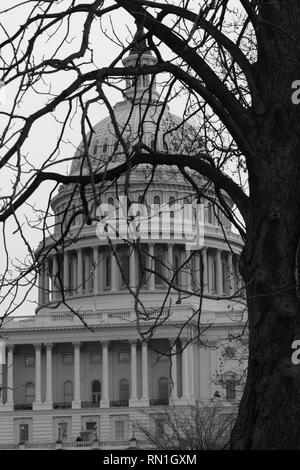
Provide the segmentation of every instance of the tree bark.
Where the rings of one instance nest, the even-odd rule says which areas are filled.
[[[261,2],[258,36],[258,58],[255,68],[256,79],[264,105],[264,110],[253,110],[255,124],[255,159],[248,163],[250,196],[249,211],[246,223],[247,238],[240,261],[240,270],[246,284],[249,325],[249,353],[248,376],[237,419],[231,438],[231,449],[300,449],[300,367],[292,363],[292,342],[300,337],[300,305],[297,286],[298,254],[300,228],[300,106],[292,103],[291,88],[293,81],[300,79],[300,53],[296,42],[300,42],[300,5],[296,0],[275,2]]]
[[[293,365],[291,360],[293,340],[300,339],[300,313],[296,272],[298,268],[297,256],[300,233],[300,130],[299,125],[300,119],[286,109],[289,105],[284,104],[280,111],[280,116],[275,112],[262,122],[262,137],[257,143],[257,159],[253,169],[256,178],[250,183],[251,196],[247,226],[247,238],[240,261],[240,270],[246,285],[249,326],[249,358],[248,375],[244,394],[241,403],[238,418],[232,434],[231,449],[300,449],[300,366]]]

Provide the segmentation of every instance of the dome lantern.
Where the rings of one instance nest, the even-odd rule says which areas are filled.
[[[137,30],[133,39],[133,45],[128,56],[123,59],[123,63],[124,67],[136,67],[141,68],[144,66],[156,65],[157,61],[148,45],[146,41],[144,29],[142,23],[136,19]],[[124,97],[133,102],[140,101],[153,102],[157,101],[159,97],[156,88],[155,76],[145,75],[126,77],[126,88],[124,91]]]

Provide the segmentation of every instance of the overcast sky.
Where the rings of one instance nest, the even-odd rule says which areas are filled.
[[[23,148],[23,152],[35,167],[39,167],[55,146],[60,127],[54,118],[48,116],[39,120],[33,127]],[[121,49],[115,44],[104,36],[100,30],[99,23],[95,22],[92,32],[90,42],[93,49],[94,67],[102,68],[109,65],[111,61]],[[80,135],[80,112],[72,121],[72,127],[68,128],[66,143],[61,146],[61,155],[71,157],[81,140]],[[132,33],[136,30],[131,17],[123,11],[113,14],[113,25],[119,36],[125,43],[129,41]],[[28,7],[26,3],[18,13],[14,10],[0,15],[0,25],[4,26],[5,30],[9,35],[15,32],[18,25],[23,24],[27,15]],[[7,241],[7,248],[15,257],[21,260],[24,258],[24,247],[20,242],[19,235],[13,233],[16,227],[12,221],[6,225]],[[47,95],[39,95],[33,92],[23,100],[17,112],[25,116],[29,115],[45,103],[48,99]],[[82,24],[86,15],[76,15],[70,25],[72,44],[66,44],[65,50],[61,50],[61,57],[73,50],[77,50],[80,37],[77,32],[82,30]],[[53,185],[46,182],[31,199],[30,203],[38,209],[46,207],[48,197]],[[26,216],[32,219],[32,208],[24,207],[22,211],[25,233],[32,247],[36,248],[41,237],[41,232],[30,229],[26,230]],[[69,74],[62,73],[58,76],[50,78],[43,91],[49,90],[51,85],[51,92],[57,92],[65,87],[74,76],[69,78]],[[18,315],[30,315],[34,313],[34,302],[37,298],[37,288],[34,288],[29,298],[18,311]],[[92,111],[91,118],[93,126],[108,114],[104,106],[95,105]],[[9,111],[17,88],[13,85],[6,87],[6,102],[0,105],[1,109]],[[36,52],[36,62],[43,57],[45,50],[49,53],[49,48],[53,49],[55,45],[53,40],[48,42],[44,40],[39,42],[39,48]],[[2,195],[9,191],[11,174],[7,173],[7,178],[1,178],[0,187],[0,194]],[[173,105],[170,111],[180,115],[184,103],[179,99]],[[122,99],[121,93],[111,90],[109,96],[112,104]],[[20,2],[13,0],[7,0],[1,3],[0,9],[6,9]],[[70,164],[64,164],[58,168],[65,174],[70,168]],[[4,254],[2,250],[0,254],[0,271],[3,271]],[[0,32],[1,42],[6,36],[3,27]],[[108,19],[104,27],[111,31]],[[58,42],[63,32],[62,31],[56,34]],[[60,109],[56,109],[56,118],[60,117]],[[0,132],[4,121],[0,122]],[[28,39],[30,36],[30,31],[28,31]],[[112,2],[104,2],[108,4]]]

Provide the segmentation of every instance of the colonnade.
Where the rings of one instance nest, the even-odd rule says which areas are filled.
[[[34,373],[35,379],[35,399],[33,403],[33,408],[37,409],[40,407],[52,409],[53,405],[53,343],[34,343],[35,355],[35,369]],[[130,339],[130,393],[129,406],[145,406],[149,405],[150,396],[149,387],[149,361],[148,344],[142,340],[141,345],[140,364],[138,364],[137,348],[138,340]],[[179,391],[182,390],[181,398],[187,400],[193,399],[193,391],[190,383],[189,364],[190,345],[185,337],[181,339],[180,351],[177,351],[177,345],[174,338],[170,338],[171,366],[169,369],[170,373],[170,397],[173,401],[179,399]],[[110,379],[112,372],[110,369],[110,341],[104,340],[99,343],[99,351],[102,351],[102,364],[101,381],[101,407],[110,407],[111,401]],[[82,396],[81,385],[81,350],[82,342],[78,341],[73,341],[73,395],[72,408],[81,408],[81,403],[87,398]],[[0,406],[6,405],[13,408],[14,404],[14,345],[7,345],[7,367],[2,369],[0,385],[4,383],[4,373],[6,373],[6,401],[4,404],[3,393],[1,393],[0,400]],[[45,364],[46,369],[45,374],[45,394],[42,394],[42,358],[43,348],[45,352],[46,357]],[[181,361],[181,384],[179,384],[179,361]],[[141,370],[141,377],[138,377],[138,370]],[[138,388],[138,381],[141,380],[141,387]],[[138,390],[142,390],[139,397]],[[42,403],[42,396],[46,398]]]
[[[128,285],[134,289],[140,280],[139,257],[135,247],[128,246],[128,271],[124,266],[121,251],[117,248],[113,252],[109,247],[101,245],[87,248],[78,248],[74,250],[66,250],[63,255],[55,253],[46,259],[39,272],[39,305],[59,299],[63,290],[65,296],[109,292],[117,292]],[[232,295],[241,288],[241,281],[238,275],[236,256],[227,251],[205,247],[196,252],[183,250],[183,246],[171,243],[162,244],[150,243],[143,246],[145,263],[145,283],[142,287],[151,291],[164,286],[163,278],[174,281],[176,286],[191,292],[199,291],[202,267],[203,290],[205,294],[218,295]],[[120,267],[123,271],[124,282],[122,281]],[[155,264],[155,258],[160,259],[159,263]],[[182,266],[176,276],[176,270]]]

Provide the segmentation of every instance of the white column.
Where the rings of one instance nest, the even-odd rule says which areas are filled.
[[[82,282],[82,277],[83,279],[82,272],[82,248],[78,248],[80,249],[77,249],[77,290],[78,294],[82,294],[83,287]]]
[[[34,403],[36,404],[40,404],[41,402],[41,343],[36,343],[38,344],[34,344],[35,352],[35,399]]]
[[[84,277],[84,281],[83,286],[84,284],[84,290],[85,294],[86,294],[90,292],[90,256],[89,252],[88,252],[83,255],[85,259],[85,264]]]
[[[80,408],[81,406],[81,400],[80,387],[81,383],[80,376],[80,347],[81,343],[77,341],[73,342],[74,350],[74,395],[72,404],[72,408]]]
[[[181,339],[183,351],[182,352],[182,399],[189,400],[189,371],[188,350],[188,346],[186,337]]]
[[[94,292],[97,293],[99,292],[99,267],[98,250],[98,246],[93,248],[93,260],[95,267],[94,287]]]
[[[146,341],[143,341],[142,344],[142,397],[140,401],[141,405],[145,406],[149,405],[149,384],[148,373],[149,375],[148,368],[148,345]]]
[[[52,394],[52,350],[53,344],[51,343],[47,343],[45,344],[46,350],[46,400],[47,404],[52,406],[52,399],[53,401]]]
[[[208,291],[208,273],[207,254],[207,248],[202,248],[201,253],[202,251],[202,257],[203,275],[202,274],[203,281],[203,293],[207,293]]]
[[[223,292],[222,271],[221,253],[221,252],[222,251],[218,250],[216,252],[216,271],[217,289],[217,294],[222,296]]]
[[[68,265],[69,257],[67,252],[64,253],[63,272],[63,283],[65,294],[66,295],[68,295],[67,289],[69,289],[69,267]]]
[[[43,305],[44,301],[44,280],[45,278],[44,265],[41,264],[39,270],[39,305]]]
[[[234,287],[233,268],[233,264],[232,253],[230,252],[228,252],[227,262],[228,276],[229,291],[229,295],[233,295],[234,293]]]
[[[148,269],[154,270],[155,263],[154,262],[154,244],[150,242],[149,247],[148,265]],[[149,289],[150,291],[154,291],[155,289],[155,273],[153,272],[151,273],[149,273],[150,278],[149,279]]]
[[[130,386],[131,391],[129,403],[130,406],[136,406],[137,398],[137,357],[136,344],[137,344],[136,340],[132,340],[130,341],[131,347],[131,388]]]
[[[111,291],[115,292],[117,287],[117,263],[116,258],[114,255],[113,251],[111,249]]]
[[[52,299],[55,300],[56,300],[58,296],[56,284],[58,283],[58,278],[57,280],[58,274],[58,268],[57,257],[55,253],[52,257]]]
[[[102,341],[102,394],[100,406],[103,407],[109,407],[109,377],[108,348],[109,342],[105,340],[106,341]]]
[[[7,348],[8,352],[7,363],[7,398],[6,405],[12,408],[13,410],[13,392],[14,382],[13,378],[14,372],[13,373],[14,364],[14,360],[13,355],[14,345],[8,345]]]
[[[173,400],[177,400],[178,398],[178,394],[177,373],[177,351],[176,338],[170,338],[171,354],[171,399]]]
[[[130,251],[130,287],[135,290],[137,281],[136,280],[136,258],[135,247],[133,246],[131,246]]]
[[[49,261],[47,258],[45,261],[44,284],[44,301],[45,303],[49,302],[49,297],[50,273]]]
[[[170,280],[172,279],[173,273],[173,244],[171,243],[168,244],[167,257],[167,266],[170,271]]]
[[[190,274],[191,268],[191,259],[185,264],[186,280],[186,289],[190,292],[192,288],[191,283],[191,272]],[[191,254],[190,250],[186,249],[186,253],[185,251],[186,257],[186,261],[190,258]]]
[[[210,362],[210,377],[215,377],[217,373],[217,354],[216,356],[217,348],[217,342],[212,340],[209,344],[209,349],[210,359],[209,364]],[[212,379],[210,382],[210,398],[214,398],[214,395],[217,390],[217,386]]]

